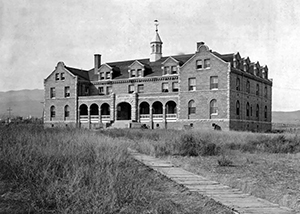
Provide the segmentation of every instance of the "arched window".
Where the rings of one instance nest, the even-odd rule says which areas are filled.
[[[239,77],[237,77],[236,82],[236,90],[239,91],[240,91],[240,81]]]
[[[240,104],[239,99],[236,103],[236,115],[240,115]]]
[[[259,118],[259,105],[257,103],[256,110],[256,117]]]
[[[50,120],[54,120],[52,119],[55,118],[55,106],[51,106],[50,109]]]
[[[70,108],[67,104],[64,108],[64,118],[66,121],[69,117],[70,113]]]
[[[211,99],[210,106],[210,115],[218,114],[218,111],[217,102],[214,98],[212,101]]]
[[[248,102],[247,101],[246,108],[246,116],[249,117],[250,115],[250,106]]]
[[[250,82],[251,81],[247,80],[246,87],[246,92],[249,93],[250,93]]]
[[[264,111],[264,117],[266,121],[267,119],[267,106],[265,106]]]
[[[196,113],[196,109],[195,102],[194,100],[190,100],[188,104],[188,113],[189,115],[194,114]]]

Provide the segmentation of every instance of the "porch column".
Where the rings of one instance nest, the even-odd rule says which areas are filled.
[[[164,128],[167,128],[167,124],[166,115],[166,107],[167,106],[163,105],[163,118]]]
[[[116,94],[114,93],[112,93],[112,103],[111,107],[110,116],[111,117],[110,120],[114,122],[117,118],[117,112],[115,104],[116,106]]]
[[[78,125],[77,127],[80,128],[81,127],[80,116],[80,108],[78,108],[77,114],[78,122],[77,126]]]
[[[153,129],[153,108],[151,105],[149,109],[150,113],[149,111],[150,115],[150,128]]]
[[[140,122],[140,107],[141,106],[137,105],[137,122],[141,123]]]
[[[99,124],[103,123],[102,122],[101,108],[101,107],[98,108],[99,114]]]
[[[88,127],[90,130],[91,126],[91,121],[90,108],[88,108]]]

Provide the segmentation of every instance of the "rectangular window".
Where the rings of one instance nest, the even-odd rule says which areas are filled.
[[[218,89],[218,76],[211,76],[210,79],[210,89]]]
[[[204,68],[210,68],[210,59],[204,59]]]
[[[99,96],[100,95],[104,95],[104,87],[98,87]]]
[[[178,82],[173,82],[172,85],[172,91],[174,92],[178,92],[179,89]]]
[[[162,83],[162,92],[168,92],[168,83]]]
[[[112,86],[107,86],[106,90],[106,94],[109,95],[112,93]]]
[[[265,86],[264,93],[264,97],[267,98],[268,96],[268,91],[267,86]]]
[[[61,73],[61,80],[65,80],[65,78],[64,73]]]
[[[56,94],[55,91],[55,87],[51,87],[53,88],[50,88],[50,98],[55,98]]]
[[[164,70],[163,75],[166,75],[170,73],[170,67],[168,66],[164,66]]]
[[[138,85],[138,93],[144,93],[144,86],[145,85],[142,84]]]
[[[89,95],[89,86],[85,86],[85,90],[84,94],[87,95]]]
[[[67,86],[65,88],[65,97],[70,97],[70,88],[71,87]]]
[[[202,69],[203,67],[202,60],[197,60],[196,63],[196,69]]]
[[[133,93],[135,89],[134,86],[135,85],[129,85],[128,88],[128,93]]]
[[[177,66],[172,66],[171,69],[171,74],[177,74],[178,73]]]
[[[259,96],[259,84],[257,84],[256,87],[256,95]]]
[[[100,80],[101,80],[105,79],[104,74],[104,72],[101,72],[100,75]]]
[[[136,71],[137,70],[133,69],[131,71],[131,77],[136,77]]]
[[[106,79],[111,79],[111,77],[110,72],[106,72]]]
[[[142,69],[137,69],[137,75],[138,77],[142,77]]]
[[[55,75],[55,79],[56,81],[59,80],[59,73],[56,73]]]
[[[195,91],[196,89],[196,78],[189,78],[188,81],[188,90],[191,91]]]

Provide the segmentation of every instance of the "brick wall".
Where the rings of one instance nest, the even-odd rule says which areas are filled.
[[[48,124],[68,123],[72,124],[76,123],[76,118],[77,111],[76,113],[77,103],[77,77],[73,75],[65,69],[63,64],[64,63],[60,62],[50,76],[45,80],[44,85],[45,89],[44,118],[45,123]],[[55,118],[50,119],[50,110],[51,106],[55,106]],[[64,116],[64,109],[67,104],[69,107],[70,113],[67,119]],[[70,87],[70,97],[66,98],[65,95],[65,88],[66,86]],[[50,92],[51,88],[55,88],[55,97],[53,98],[50,97]],[[61,73],[64,73],[65,80],[61,80]],[[56,74],[60,75],[59,76],[59,80],[56,80]]]

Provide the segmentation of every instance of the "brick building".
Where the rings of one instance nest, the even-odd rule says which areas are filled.
[[[44,80],[45,94],[45,111],[44,118],[45,126],[73,126],[90,128],[97,127],[127,127],[138,124],[145,124],[151,128],[181,128],[192,124],[194,128],[212,128],[212,124],[216,124],[224,130],[235,130],[266,131],[271,129],[271,112],[272,82],[268,77],[268,66],[262,66],[257,62],[251,62],[249,58],[242,58],[239,53],[223,54],[210,50],[202,41],[197,43],[195,53],[182,55],[162,56],[162,47],[163,43],[156,28],[155,36],[150,43],[151,52],[150,58],[106,63],[101,63],[101,55],[94,54],[94,69],[84,70],[69,67],[60,61],[53,72]]]

